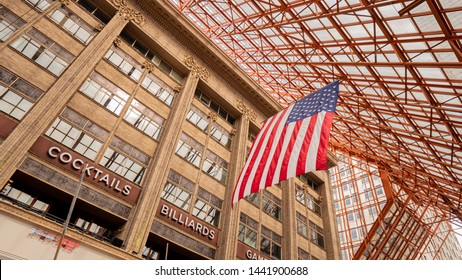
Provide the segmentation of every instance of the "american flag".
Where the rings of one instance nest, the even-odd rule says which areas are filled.
[[[312,171],[327,169],[327,152],[328,140],[332,123],[335,114],[340,80],[336,81],[301,99],[267,120],[254,141],[247,160],[234,190],[232,205],[240,199],[250,194],[292,177]]]

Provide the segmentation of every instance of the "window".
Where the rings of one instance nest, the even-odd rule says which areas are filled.
[[[142,83],[142,87],[148,91],[164,103],[169,106],[171,106],[172,105],[175,92],[172,87],[169,86],[153,74],[152,73],[148,73],[145,77]]]
[[[281,204],[281,200],[274,195],[269,192],[270,191],[264,190],[262,193],[262,210],[266,213],[275,218],[278,220],[282,220]]]
[[[189,180],[173,170],[170,170],[169,173],[168,178],[161,195],[161,198],[169,202],[183,210],[189,212],[189,208],[191,200],[191,193],[193,193],[195,188],[195,184]]]
[[[27,57],[57,76],[59,76],[67,67],[74,58],[74,56],[63,48],[47,37],[35,29],[33,28],[10,45],[12,47]]]
[[[42,12],[47,8],[49,7],[52,0],[24,0],[24,1],[37,10],[41,12]]]
[[[99,9],[94,6],[90,1],[86,0],[76,0],[76,1],[79,5],[90,13],[103,23],[107,24],[110,20],[110,17],[108,16],[103,12]]]
[[[281,259],[281,241],[282,237],[274,232],[263,226],[261,226],[261,234],[260,251],[274,259],[279,260]]]
[[[120,37],[149,60],[159,69],[175,81],[180,84],[183,82],[184,76],[172,67],[160,57],[156,54],[150,49],[136,39],[130,34],[125,30],[121,33]]]
[[[188,135],[184,133],[182,133],[178,142],[178,144],[176,150],[176,154],[194,165],[194,166],[199,167],[201,160],[201,154],[203,150],[203,145],[196,141],[191,137]]]
[[[228,176],[228,162],[227,162],[217,155],[208,149],[205,154],[205,159],[203,163],[202,170],[203,171],[214,178],[221,182],[221,183],[226,184]]]
[[[310,258],[309,253],[300,248],[298,248],[298,260],[309,260]]]
[[[152,248],[145,246],[144,245],[144,249],[142,255],[143,258],[149,260],[158,260],[159,258],[159,252],[152,249]]]
[[[231,140],[232,136],[230,132],[226,130],[226,129],[216,122],[213,122],[212,127],[210,133],[211,137],[227,148],[231,148]]]
[[[321,208],[320,204],[321,204],[320,200],[314,198],[311,194],[307,193],[306,196],[307,200],[306,198],[307,204],[306,204],[309,209],[318,215],[321,216]]]
[[[248,134],[248,139],[250,142],[254,142],[255,138],[256,140],[257,133],[256,133],[249,129]]]
[[[209,121],[209,116],[192,104],[191,105],[190,109],[187,115],[187,120],[203,131],[207,131],[207,129]]]
[[[90,159],[94,160],[101,148],[103,143],[107,137],[108,133],[97,125],[69,108],[66,108],[60,116],[54,122],[45,134],[58,142],[87,157]]]
[[[129,77],[137,83],[142,74],[142,67],[140,63],[139,63],[130,56],[120,49],[114,46],[106,53],[104,57],[112,64]]]
[[[312,195],[305,189],[297,184],[296,185],[296,189],[295,196],[296,200],[303,204],[304,205],[313,212],[320,216],[321,216],[321,201],[317,199]]]
[[[43,212],[47,212],[48,208],[49,208],[49,204],[39,200],[36,196],[32,196],[29,194],[13,187],[10,180],[0,193],[0,196],[5,198],[16,203],[21,203],[25,206],[31,207],[34,211]]]
[[[144,175],[145,169],[149,162],[150,158],[144,153],[135,148],[129,144],[118,138],[115,136],[111,142],[111,146],[107,148],[100,162],[101,165],[110,170],[116,173],[137,184],[140,184]]]
[[[296,213],[297,225],[297,233],[304,237],[308,237],[308,227],[307,218],[298,212]]]
[[[305,174],[301,174],[303,175],[299,175],[298,178],[310,188],[316,191],[317,192],[319,192],[321,186],[316,183]]]
[[[295,197],[297,201],[298,201],[304,205],[306,205],[305,192],[306,194],[305,189],[297,184],[295,184],[296,191],[295,193]]]
[[[3,42],[9,38],[12,33],[26,24],[26,22],[6,8],[4,7],[0,7],[0,42]]]
[[[254,205],[259,208],[260,206],[260,195],[257,191],[256,193],[252,193],[249,195],[243,198],[248,201]]]
[[[196,89],[195,93],[195,97],[219,115],[225,120],[233,126],[235,122],[235,118],[233,117],[225,110],[212,100],[204,93],[200,90]]]
[[[240,215],[240,221],[238,235],[238,240],[251,247],[256,248],[257,242],[257,236],[258,222],[257,222],[246,215],[242,213]]]
[[[154,139],[158,140],[160,136],[162,127],[165,120],[147,107],[145,106],[135,99],[133,99],[128,110],[125,114],[124,119],[131,124]]]
[[[199,188],[197,196],[193,210],[192,214],[202,220],[218,228],[220,218],[222,203],[223,201],[214,195],[202,188]]]
[[[94,28],[68,9],[68,8],[62,6],[57,9],[48,15],[50,19],[61,27],[71,35],[78,40],[86,45],[89,43],[94,36]]]
[[[42,91],[34,87],[22,79],[6,69],[0,66],[0,111],[1,111],[18,120],[21,120],[24,116],[43,93]]]
[[[75,227],[83,232],[99,239],[102,239],[108,241],[112,238],[113,234],[113,231],[109,230],[106,228],[97,224],[96,222],[91,219],[85,218],[86,219],[80,218],[79,217],[75,223]]]
[[[324,241],[323,230],[322,228],[311,221],[309,221],[310,233],[310,241],[315,244],[322,248],[324,248]]]
[[[99,74],[95,72],[93,72],[80,88],[80,91],[110,111],[118,115],[121,113],[123,107],[128,99],[129,95],[124,91]]]

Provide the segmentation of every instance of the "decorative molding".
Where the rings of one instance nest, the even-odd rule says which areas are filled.
[[[121,42],[122,42],[120,38],[115,38],[113,42],[114,46],[119,47],[120,47]]]
[[[215,112],[209,111],[208,116],[213,122],[216,122],[218,116]]]
[[[126,0],[111,0],[112,4],[118,9],[118,14],[123,17],[127,20],[131,21],[141,26],[145,24],[145,19],[143,15],[138,11],[131,7],[127,5]]]
[[[210,74],[207,69],[204,68],[199,65],[192,56],[187,53],[185,53],[184,58],[184,62],[186,66],[192,73],[195,77],[199,77],[201,79],[205,81],[207,81],[210,76]]]
[[[145,60],[142,64],[142,67],[149,71],[150,72],[154,72],[154,71],[156,68],[154,64],[149,61]]]
[[[182,86],[180,85],[176,85],[174,89],[175,92],[180,92],[182,88]]]
[[[70,4],[71,1],[69,0],[60,0],[58,1],[62,4],[61,5],[65,6]]]
[[[97,32],[101,32],[103,30],[104,26],[103,24],[98,24],[95,28],[94,26],[94,31]]]
[[[237,99],[236,101],[237,109],[241,112],[244,117],[250,120],[255,122],[255,121],[257,117],[257,113],[253,110],[249,108],[245,105],[244,101],[240,99]]]

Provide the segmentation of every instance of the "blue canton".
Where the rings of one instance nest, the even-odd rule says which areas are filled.
[[[338,97],[339,85],[340,80],[338,80],[314,92],[296,102],[288,118],[286,123],[294,122],[300,120],[310,117],[322,111],[331,112],[335,112]]]

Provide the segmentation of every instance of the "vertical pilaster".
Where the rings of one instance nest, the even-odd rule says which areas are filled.
[[[186,119],[199,79],[207,79],[209,75],[208,71],[198,65],[192,57],[186,54],[184,61],[185,65],[191,70],[184,83],[180,92],[175,96],[175,100],[167,122],[162,132],[161,139],[146,173],[147,177],[141,198],[136,207],[135,214],[131,221],[132,225],[128,234],[126,242],[126,246],[134,254],[140,255],[148,237],[150,228],[153,222],[158,205],[160,200],[160,196],[168,174],[171,159],[174,154],[181,131],[183,123]]]
[[[338,231],[332,191],[330,175],[328,169],[326,172],[322,172],[324,176],[324,185],[321,189],[321,209],[323,220],[323,227],[325,242],[325,247],[326,251],[327,259],[332,260],[336,260],[340,259],[340,245],[338,235]]]
[[[247,142],[250,120],[255,120],[255,113],[247,108],[242,101],[238,100],[237,103],[237,107],[243,115],[237,121],[237,127],[235,136],[233,140],[232,152],[233,156],[231,160],[230,180],[225,194],[224,205],[222,211],[222,219],[221,224],[223,225],[220,234],[219,241],[218,239],[217,259],[236,259],[237,239],[237,235],[239,223],[239,202],[232,206],[231,206],[234,187],[237,181],[245,161],[247,149]]]
[[[69,66],[58,79],[42,97],[40,101],[34,106],[22,120],[11,134],[2,143],[0,147],[0,186],[5,185],[8,180],[13,174],[25,157],[28,151],[35,141],[47,128],[50,124],[72,97],[74,93],[85,80],[126,25],[130,20],[138,24],[143,24],[144,20],[143,16],[133,9],[129,7],[124,3],[118,6],[120,9],[118,15],[114,16],[111,20],[73,62]]]
[[[298,258],[297,237],[296,213],[295,186],[295,178],[290,178],[282,182],[281,181],[282,197],[282,214],[283,212],[282,221],[283,228],[282,253],[282,259],[293,260]]]

